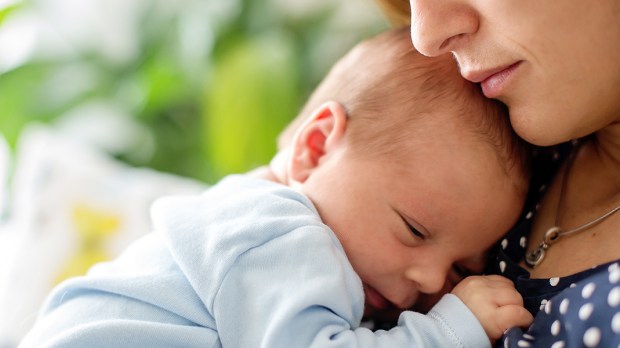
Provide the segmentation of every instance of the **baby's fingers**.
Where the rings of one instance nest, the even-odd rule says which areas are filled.
[[[527,327],[531,324],[533,320],[533,316],[523,307],[518,305],[507,305],[501,307],[497,309],[496,314],[496,319],[497,331],[493,333],[497,337],[492,337],[493,339],[497,339],[501,337],[503,333],[510,328],[515,327]]]
[[[492,283],[496,283],[498,285],[502,285],[514,287],[513,282],[509,279],[505,277],[498,275],[485,275],[479,277],[483,278]]]
[[[497,288],[492,290],[493,294],[493,298],[495,303],[498,307],[503,306],[514,305],[523,307],[523,299],[520,293],[516,289],[512,288]]]

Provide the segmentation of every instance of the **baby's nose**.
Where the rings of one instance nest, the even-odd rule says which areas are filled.
[[[419,292],[427,294],[434,294],[440,292],[444,287],[446,283],[447,273],[447,268],[437,264],[433,266],[421,267],[410,269],[407,273],[407,277],[411,280],[417,283],[417,288]]]

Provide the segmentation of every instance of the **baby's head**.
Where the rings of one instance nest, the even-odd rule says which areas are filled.
[[[402,146],[404,141],[409,141],[415,133],[411,129],[420,129],[420,124],[414,120],[426,118],[435,124],[429,124],[430,128],[457,127],[467,132],[479,135],[478,139],[489,143],[497,152],[499,162],[509,172],[512,166],[524,173],[516,178],[517,183],[527,187],[528,158],[526,145],[511,128],[506,107],[502,104],[484,97],[478,86],[459,77],[457,63],[449,56],[429,58],[417,53],[408,40],[409,26],[385,32],[359,44],[337,62],[312,94],[298,115],[279,136],[278,147],[281,151],[290,148],[293,138],[300,127],[329,102],[334,102],[343,107],[347,115],[347,136],[359,151],[370,152],[380,155],[391,154],[406,154]],[[443,117],[437,117],[437,112],[444,112]]]
[[[528,174],[525,144],[511,131],[505,108],[485,98],[476,86],[462,79],[452,57],[427,58],[413,51],[406,28],[384,33],[357,46],[336,64],[280,140],[283,155],[273,164],[281,181],[302,191],[314,202],[323,221],[334,231],[365,286],[367,307],[381,309],[392,307],[408,308],[416,302],[420,294],[445,293],[465,273],[479,273],[484,265],[484,253],[517,221],[526,195]]]

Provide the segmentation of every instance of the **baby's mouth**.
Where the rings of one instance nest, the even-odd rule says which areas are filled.
[[[366,285],[365,284],[364,289],[366,299],[366,303],[372,307],[382,310],[390,307],[394,307],[394,305],[376,290],[370,286]]]
[[[364,316],[365,320],[370,320],[377,323],[387,324],[389,328],[395,326],[398,318],[402,310],[398,308],[375,289],[365,284],[364,283],[365,301]]]

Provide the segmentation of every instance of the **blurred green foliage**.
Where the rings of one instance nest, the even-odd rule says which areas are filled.
[[[232,172],[242,172],[268,162],[275,152],[276,136],[289,120],[296,116],[306,97],[335,60],[358,41],[387,27],[371,1],[348,0],[339,2],[296,0],[282,1],[256,0],[181,0],[174,2],[162,0],[123,2],[55,0],[21,1],[0,9],[0,40],[25,17],[40,24],[38,33],[56,34],[38,37],[26,58],[0,69],[0,131],[11,145],[15,146],[20,133],[29,122],[57,123],[85,105],[96,102],[114,106],[121,117],[145,130],[149,141],[114,138],[114,132],[110,135],[112,142],[130,144],[105,151],[131,165],[145,166],[210,182]],[[73,5],[96,7],[94,18]],[[0,52],[12,49],[0,41]],[[106,47],[116,45],[122,48],[106,52]],[[304,6],[307,10],[297,11],[295,6]]]
[[[278,131],[287,123],[298,108],[300,83],[296,65],[296,53],[287,39],[274,34],[251,40],[244,38],[236,41],[217,61],[211,85],[204,100],[206,105],[203,110],[204,144],[206,153],[212,165],[210,172],[221,174],[244,171],[249,167],[253,167],[266,163],[273,154],[275,141]]]

